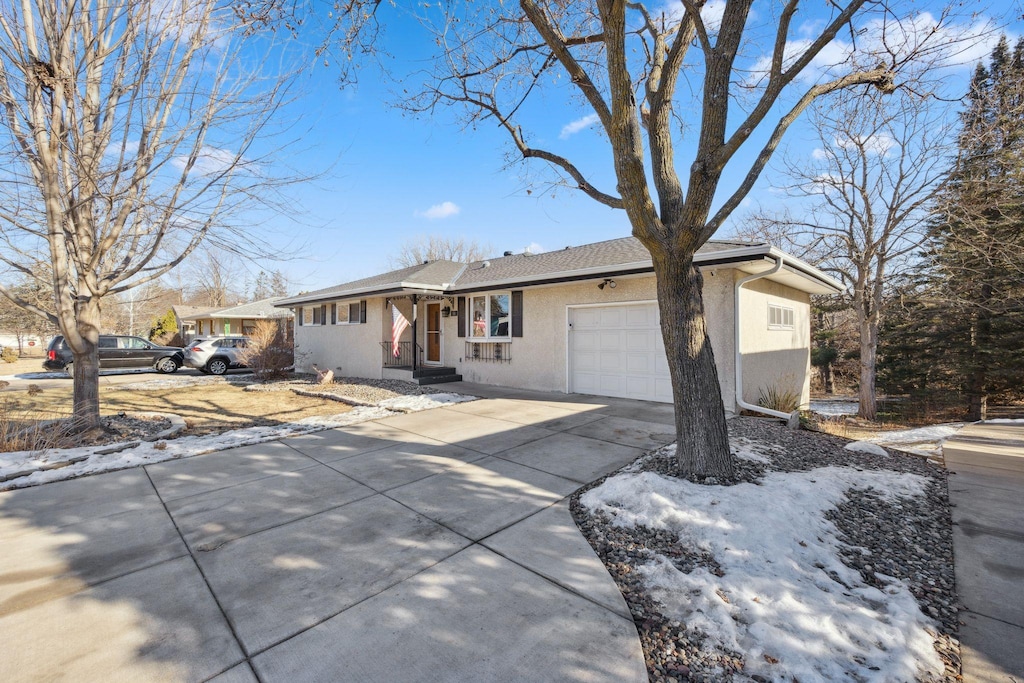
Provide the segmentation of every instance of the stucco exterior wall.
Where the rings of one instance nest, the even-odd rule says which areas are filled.
[[[598,289],[597,281],[523,289],[523,337],[511,338],[511,362],[490,362],[466,359],[466,337],[458,337],[458,317],[442,317],[442,365],[453,367],[466,381],[564,393],[568,388],[568,307],[656,300],[654,276],[616,278],[617,288]],[[756,404],[759,389],[772,385],[797,391],[805,404],[809,399],[810,336],[809,327],[810,306],[808,294],[767,280],[757,280],[747,284],[741,292],[741,331],[745,400]],[[383,297],[367,299],[367,324],[295,326],[299,368],[308,371],[313,364],[334,370],[337,375],[376,378],[383,377],[381,342],[391,338],[392,317]],[[704,270],[704,298],[708,330],[716,361],[723,401],[728,410],[735,410],[734,285],[745,274],[729,267]],[[794,328],[785,330],[768,329],[769,302],[794,309]],[[412,303],[407,297],[392,300],[407,319],[412,320]],[[425,302],[419,302],[419,343],[425,348],[423,337],[426,325]],[[406,330],[401,340],[412,340],[411,330]]]
[[[296,354],[296,368],[310,373],[313,363],[322,369],[331,369],[338,376],[377,378],[382,377],[382,354],[379,342],[390,337],[390,317],[387,323],[387,337],[381,336],[384,302],[382,298],[367,299],[366,324],[310,325],[295,326]],[[346,306],[354,301],[346,300],[337,303]],[[328,315],[331,308],[328,303]]]
[[[457,321],[455,317],[443,319],[445,364],[456,368],[466,381],[558,392],[567,392],[567,310],[569,306],[579,305],[657,300],[654,276],[616,278],[617,288],[599,289],[596,281],[523,290],[523,337],[511,339],[511,362],[490,362],[465,360],[466,339],[457,337]],[[733,363],[731,271],[718,269],[712,277],[711,271],[705,271],[705,302],[709,329],[721,381],[723,399],[729,407],[733,402]]]
[[[741,344],[743,383],[743,397],[748,403],[757,404],[760,391],[772,386],[798,393],[802,405],[807,405],[810,397],[810,298],[808,294],[765,279],[758,279],[744,285],[740,292]],[[794,309],[793,329],[769,329],[769,303]],[[738,272],[737,279],[744,275]]]

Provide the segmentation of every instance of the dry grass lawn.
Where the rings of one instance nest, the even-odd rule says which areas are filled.
[[[220,382],[201,385],[161,389],[125,390],[117,386],[100,388],[101,414],[151,411],[172,413],[182,416],[188,425],[187,434],[202,434],[255,425],[272,425],[297,421],[301,418],[318,415],[333,415],[350,411],[351,407],[335,401],[299,396],[290,391],[244,391],[242,387]],[[8,409],[22,415],[32,414],[42,421],[71,414],[71,385],[66,388],[45,390],[31,397],[27,392],[8,393],[4,394]]]

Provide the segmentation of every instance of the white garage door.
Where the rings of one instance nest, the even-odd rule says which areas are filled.
[[[671,383],[660,329],[657,303],[614,306],[571,308],[569,338],[570,392],[669,402],[672,401]]]

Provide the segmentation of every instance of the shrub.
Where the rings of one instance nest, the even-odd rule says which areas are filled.
[[[18,361],[19,357],[18,352],[13,348],[9,347],[5,347],[0,353],[0,360],[7,363],[13,363]]]
[[[767,387],[759,389],[759,395],[757,404],[762,407],[786,413],[791,413],[796,410],[799,406],[800,397],[798,393],[791,390],[781,389],[773,384]]]
[[[284,376],[294,367],[294,341],[286,336],[284,326],[274,321],[265,320],[257,322],[246,347],[240,354],[240,361],[253,370],[257,379],[264,380],[276,379]]]
[[[178,334],[178,322],[173,310],[168,310],[164,315],[155,320],[154,324],[151,328],[149,334],[150,341],[160,345],[168,345]]]
[[[40,421],[38,411],[19,410],[16,402],[5,400],[0,402],[0,452],[33,451],[56,447],[66,438],[68,431],[65,427]]]

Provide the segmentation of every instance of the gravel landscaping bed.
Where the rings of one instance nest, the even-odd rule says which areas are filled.
[[[908,505],[884,497],[869,489],[849,489],[845,501],[825,515],[839,531],[841,563],[857,572],[868,586],[883,587],[875,573],[905,581],[924,614],[935,621],[934,644],[945,667],[944,681],[960,681],[959,644],[957,640],[957,602],[954,583],[951,527],[945,470],[921,458],[890,451],[888,457],[844,450],[845,439],[817,433],[787,429],[775,420],[741,417],[728,422],[733,450],[744,452],[738,460],[737,482],[756,483],[767,472],[807,472],[820,467],[845,466],[859,471],[883,470],[920,475],[926,479],[925,494]],[[764,681],[762,677],[745,673],[744,653],[705,647],[706,635],[665,614],[668,610],[652,597],[640,570],[660,555],[679,570],[687,574],[700,567],[717,576],[724,576],[716,558],[702,549],[682,546],[675,533],[641,526],[614,526],[609,516],[601,512],[592,513],[580,503],[580,496],[620,473],[615,473],[574,493],[570,506],[577,524],[606,566],[627,601],[640,635],[651,681]],[[672,478],[675,467],[673,446],[644,455],[620,472],[654,472]],[[840,592],[846,588],[838,576],[829,574]],[[889,680],[882,671],[878,680]]]
[[[316,383],[314,375],[296,375],[292,379],[265,383],[252,383],[245,387],[245,391],[266,391],[297,390],[306,395],[332,397],[339,400],[348,399],[358,405],[375,405],[381,401],[402,396],[412,396],[444,393],[444,389],[438,389],[431,386],[423,386],[403,380],[356,378],[345,377],[335,378],[333,382],[322,384]]]

